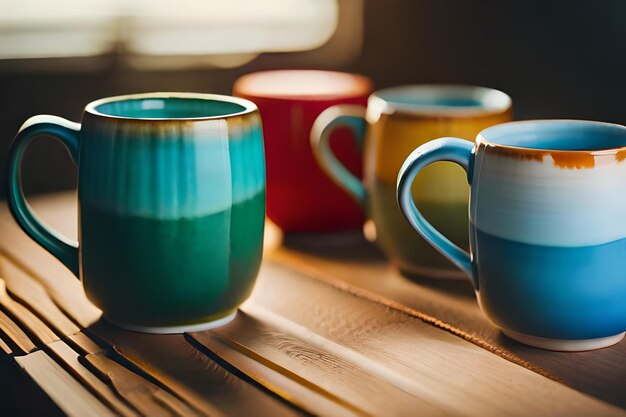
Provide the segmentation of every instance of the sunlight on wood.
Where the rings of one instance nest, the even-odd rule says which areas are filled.
[[[69,370],[89,391],[114,409],[115,405],[87,369],[109,382],[122,399],[144,413],[159,415],[163,409],[179,413],[183,410],[213,415],[301,415],[301,410],[318,415],[402,415],[417,409],[431,415],[481,415],[485,416],[543,414],[570,416],[573,410],[590,416],[626,415],[622,410],[537,374],[531,363],[505,361],[507,350],[493,350],[488,343],[503,343],[491,337],[492,326],[484,322],[472,297],[462,286],[451,291],[448,284],[435,286],[400,278],[373,246],[365,244],[359,232],[312,238],[306,235],[284,236],[277,227],[267,222],[264,260],[255,290],[232,323],[212,331],[182,335],[152,335],[123,331],[97,319],[100,314],[86,299],[78,280],[20,231],[5,210],[0,212],[0,226],[10,239],[0,241],[0,274],[5,277],[8,292],[0,293],[0,303],[7,314],[0,321],[4,333],[19,341],[21,328],[27,328],[37,343],[45,342],[53,356],[36,357],[37,365],[61,381]],[[76,231],[75,196],[70,193],[33,200],[33,207],[51,224],[70,236]],[[37,382],[51,395],[67,398],[67,385],[51,388],[47,379],[40,376]],[[566,364],[571,355],[545,354],[539,357]],[[113,362],[94,341],[98,339],[116,354]],[[26,350],[34,344],[22,331],[21,348]],[[50,369],[60,363],[66,368],[60,376]],[[86,368],[77,359],[79,354],[86,354]],[[245,380],[230,371],[234,368],[246,376]],[[80,329],[75,323],[86,323],[84,333]],[[534,352],[530,347],[517,352]],[[158,381],[163,390],[149,381]]]
[[[91,416],[95,417],[104,416],[115,416],[116,414],[99,401],[53,360],[47,354],[42,351],[38,351],[28,355],[14,358],[16,361],[24,370],[44,391],[59,407],[63,412],[72,417],[78,417]]]

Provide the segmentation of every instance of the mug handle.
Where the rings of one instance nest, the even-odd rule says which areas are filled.
[[[323,111],[316,119],[312,127],[310,136],[313,153],[318,163],[333,182],[348,193],[360,206],[365,207],[366,192],[363,184],[360,179],[353,175],[335,156],[330,147],[329,140],[332,133],[337,127],[347,127],[352,130],[361,150],[365,133],[365,108],[357,105],[335,105]]]
[[[397,197],[400,208],[404,215],[417,232],[437,250],[451,261],[468,276],[475,289],[479,288],[473,275],[470,254],[457,246],[432,226],[423,216],[416,206],[411,191],[414,180],[419,171],[430,164],[439,161],[446,161],[453,162],[459,165],[466,171],[468,183],[471,183],[471,176],[473,157],[472,151],[474,146],[472,142],[457,138],[444,137],[423,144],[413,151],[405,161],[399,172],[397,183]]]
[[[66,147],[73,161],[77,164],[79,152],[79,140],[80,124],[56,116],[46,115],[38,115],[28,119],[19,130],[9,149],[8,170],[8,205],[13,216],[22,229],[36,242],[57,258],[78,277],[79,276],[78,243],[65,237],[43,225],[38,218],[34,215],[25,199],[22,187],[21,174],[21,165],[24,153],[31,139],[39,135],[46,135],[54,137]]]

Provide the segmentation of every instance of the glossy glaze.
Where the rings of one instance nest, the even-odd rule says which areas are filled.
[[[332,232],[360,228],[364,220],[363,210],[325,175],[315,161],[309,143],[309,136],[313,122],[322,111],[331,106],[341,104],[352,104],[365,105],[372,88],[371,83],[367,78],[353,74],[327,71],[293,70],[279,70],[254,73],[243,76],[234,85],[232,94],[251,100],[257,105],[262,116],[267,164],[267,213],[269,218],[285,232]],[[333,148],[342,162],[349,168],[350,172],[358,177],[362,176],[361,144],[348,129],[342,129],[333,134]]]
[[[538,121],[509,123],[489,128],[479,134],[474,148],[468,148],[461,139],[443,138],[416,149],[407,160],[398,178],[398,198],[403,211],[416,230],[467,274],[474,283],[482,310],[509,335],[523,342],[550,349],[574,350],[602,347],[620,340],[626,328],[626,227],[626,199],[622,197],[626,184],[626,165],[620,156],[626,146],[626,127],[602,123],[575,121]],[[413,177],[425,166],[439,160],[453,161],[466,168],[471,189],[469,217],[471,256],[452,243],[427,222],[412,202],[409,188]]]
[[[602,244],[583,246],[556,246],[529,244],[497,237],[481,231],[472,226],[472,251],[478,255],[475,265],[479,288],[478,294],[483,310],[499,327],[538,337],[558,339],[594,339],[618,334],[626,330],[626,304],[623,299],[626,294],[626,238]]]
[[[412,229],[398,207],[396,199],[396,179],[403,162],[416,147],[438,137],[452,135],[471,140],[484,128],[510,120],[510,98],[500,91],[476,87],[441,85],[422,85],[397,87],[380,90],[369,97],[367,111],[346,106],[329,109],[318,118],[312,132],[312,141],[317,152],[319,163],[336,182],[365,207],[368,216],[375,224],[378,244],[392,261],[404,271],[434,277],[459,277],[457,270]],[[469,189],[464,180],[464,173],[456,167],[446,164],[438,164],[426,168],[414,183],[414,197],[418,206],[432,223],[446,232],[457,245],[468,248],[467,229],[467,216],[459,213],[467,213]],[[362,125],[364,117],[367,121],[364,152],[364,184],[340,166],[332,156],[324,143],[328,142],[326,138],[336,126],[350,127],[358,135],[363,135]]]
[[[265,173],[260,116],[252,103],[223,96],[163,93],[106,99],[88,104],[77,139],[79,215],[79,271],[88,298],[104,312],[104,316],[114,322],[134,328],[170,328],[209,322],[232,313],[251,292],[261,260],[265,207]],[[31,231],[31,236],[41,242],[41,236]]]

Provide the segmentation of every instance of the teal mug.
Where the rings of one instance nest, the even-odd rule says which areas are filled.
[[[156,333],[173,333],[204,330],[225,324],[234,318],[237,308],[251,293],[261,261],[265,210],[265,167],[260,116],[255,105],[247,100],[220,95],[185,93],[149,93],[101,99],[86,105],[81,124],[46,115],[34,116],[23,124],[11,146],[8,169],[8,203],[13,216],[24,231],[81,279],[87,296],[102,311],[104,319],[127,329]],[[63,143],[78,166],[79,242],[72,242],[44,226],[30,211],[21,187],[20,168],[22,158],[30,139],[40,135],[50,135]]]

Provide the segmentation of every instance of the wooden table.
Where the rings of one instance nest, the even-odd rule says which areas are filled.
[[[80,284],[69,271],[21,232],[3,204],[0,214],[0,356],[47,400],[48,411],[78,416],[120,415],[127,416],[211,415],[272,416],[313,415],[342,416],[370,415],[595,416],[626,415],[626,341],[608,349],[581,353],[554,353],[526,347],[507,339],[479,313],[472,290],[465,282],[406,279],[393,270],[372,244],[356,233],[319,237],[310,236],[282,237],[276,228],[268,226],[264,261],[253,296],[242,306],[235,321],[219,330],[177,335],[150,335],[123,331],[99,320],[100,311],[85,299]],[[31,203],[40,217],[66,235],[76,235],[76,201],[73,192],[35,198]],[[31,413],[36,394],[26,394],[3,387]]]

